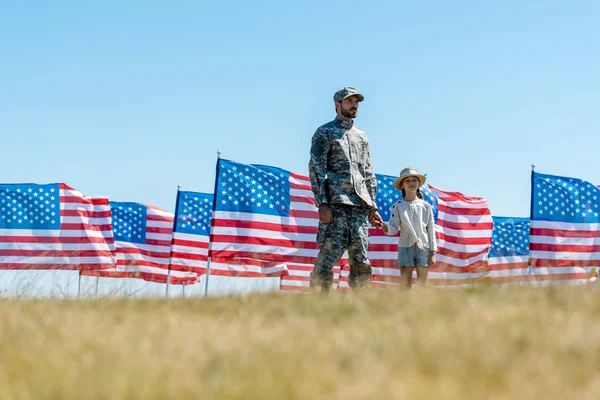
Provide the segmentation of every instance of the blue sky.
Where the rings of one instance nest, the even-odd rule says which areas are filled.
[[[408,165],[427,173],[431,185],[489,199],[494,215],[528,216],[530,164],[535,161],[539,172],[576,177],[600,184],[600,25],[600,3],[593,1],[548,1],[532,2],[431,1],[327,2],[307,1],[290,4],[274,1],[239,2],[165,1],[42,2],[28,1],[4,3],[0,16],[0,132],[2,155],[0,182],[65,182],[90,195],[108,195],[114,201],[141,201],[174,211],[176,187],[210,193],[213,188],[216,151],[220,148],[224,157],[238,162],[268,164],[306,174],[311,137],[317,127],[335,117],[331,95],[343,85],[356,86],[365,96],[355,123],[368,133],[376,172],[394,175]]]

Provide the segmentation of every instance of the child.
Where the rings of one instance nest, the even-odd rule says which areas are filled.
[[[417,274],[417,283],[423,285],[427,281],[428,267],[435,265],[435,255],[437,247],[434,229],[434,221],[432,208],[430,204],[424,201],[420,189],[427,179],[414,168],[409,167],[402,170],[394,185],[398,190],[402,191],[403,199],[397,202],[392,206],[389,223],[382,225],[385,234],[392,236],[401,231],[399,240],[398,257],[397,264],[401,271],[401,284],[403,288],[408,289],[412,287],[412,271],[416,266]]]

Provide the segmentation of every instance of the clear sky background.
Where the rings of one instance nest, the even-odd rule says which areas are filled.
[[[395,175],[405,166],[415,166],[428,175],[429,182],[438,187],[488,199],[494,215],[528,216],[530,164],[535,161],[539,172],[577,177],[600,184],[600,2],[596,1],[320,1],[287,2],[279,1],[105,1],[4,1],[0,10],[0,182],[65,182],[89,195],[108,195],[112,200],[145,202],[173,211],[177,184],[188,190],[213,192],[216,151],[237,162],[269,164],[306,174],[311,137],[318,126],[334,118],[333,92],[348,84],[366,95],[355,124],[368,132],[376,173]]]

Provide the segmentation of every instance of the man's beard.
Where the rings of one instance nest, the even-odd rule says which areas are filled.
[[[348,118],[355,118],[357,114],[357,109],[343,110],[341,111],[342,115]]]

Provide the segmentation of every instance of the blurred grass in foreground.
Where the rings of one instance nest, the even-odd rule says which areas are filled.
[[[594,399],[600,396],[600,290],[588,287],[561,287],[538,289],[529,288],[457,290],[423,289],[410,292],[374,292],[356,296],[285,295],[275,294],[240,297],[170,300],[0,301],[0,398],[29,399],[153,399],[178,398],[227,399],[271,398],[276,399],[516,399]]]

